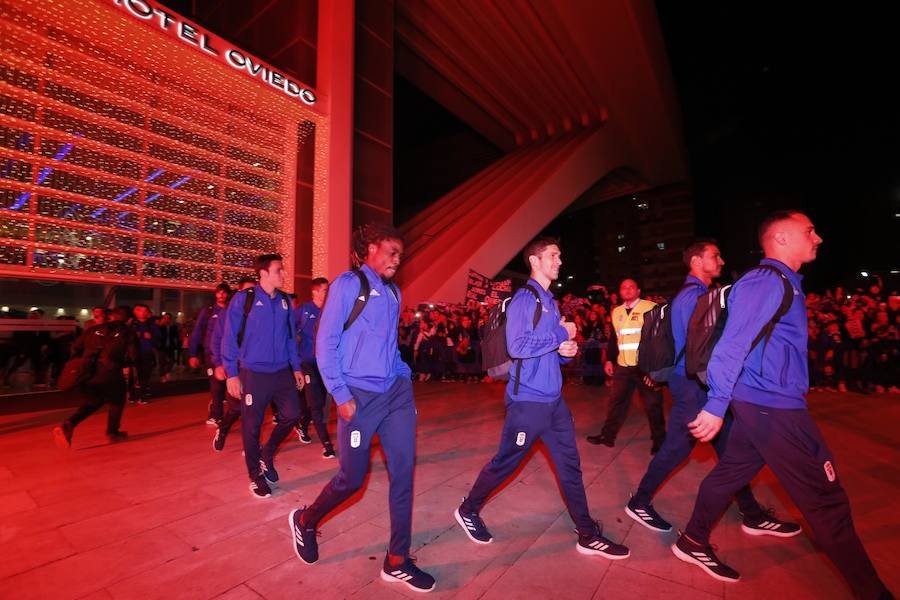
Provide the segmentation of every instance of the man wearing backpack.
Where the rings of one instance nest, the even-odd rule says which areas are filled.
[[[482,470],[469,493],[454,513],[454,517],[471,541],[480,544],[490,544],[493,539],[479,513],[487,499],[518,467],[536,440],[542,439],[552,459],[570,516],[578,531],[577,552],[615,560],[627,558],[630,553],[627,548],[604,537],[600,526],[590,515],[585,492],[572,415],[561,395],[562,379],[560,364],[568,362],[577,352],[575,325],[562,319],[549,286],[557,279],[562,262],[558,241],[552,238],[542,237],[530,242],[523,251],[523,258],[532,271],[526,286],[516,292],[506,310],[506,345],[512,362],[505,398],[507,411],[498,452]]]
[[[224,319],[224,313],[231,291],[227,283],[221,283],[215,287],[214,296],[214,303],[204,308],[199,314],[189,340],[189,365],[193,370],[201,366],[200,348],[203,347],[203,357],[209,382],[211,398],[208,407],[208,417],[206,421],[207,425],[216,425],[223,419],[225,396],[225,382],[216,378],[214,374],[214,366],[210,358],[212,351],[212,339],[213,333],[219,320]]]
[[[131,313],[127,307],[119,306],[110,311],[109,320],[88,329],[72,344],[71,355],[87,357],[93,362],[90,377],[78,387],[78,392],[84,399],[80,407],[65,421],[53,429],[56,446],[65,449],[70,448],[75,427],[96,411],[104,404],[108,404],[106,436],[113,442],[124,440],[128,433],[119,429],[126,399],[126,381],[123,375],[123,369],[133,367],[139,360],[138,340],[127,323]]]
[[[737,491],[749,483],[764,465],[768,465],[804,515],[820,545],[858,597],[865,599],[894,598],[881,582],[853,526],[848,498],[839,480],[832,453],[809,414],[805,398],[809,382],[807,361],[807,317],[799,267],[814,260],[821,240],[808,216],[796,211],[779,211],[764,219],[759,228],[759,239],[765,255],[759,266],[775,267],[752,270],[733,285],[727,300],[728,317],[721,337],[714,348],[707,369],[709,391],[706,406],[688,426],[699,441],[711,441],[723,426],[723,418],[730,405],[735,415],[725,454],[701,484],[691,520],[671,550],[681,560],[695,564],[720,581],[735,582],[740,575],[717,558],[710,544],[710,531]],[[756,336],[770,324],[784,297],[783,277],[793,289],[793,301],[786,313],[774,323],[766,342],[753,345]]]
[[[300,417],[296,389],[302,389],[304,383],[290,304],[287,294],[280,289],[285,279],[281,256],[276,254],[260,255],[255,261],[254,268],[260,282],[253,288],[235,294],[227,308],[222,343],[222,361],[227,378],[226,385],[228,394],[241,400],[241,419],[245,460],[250,480],[250,492],[257,498],[271,497],[270,485],[278,482],[279,476],[274,466],[274,455],[278,447],[290,433]],[[271,403],[275,403],[280,418],[265,445],[260,447],[260,431],[266,408]]]
[[[298,328],[300,349],[301,365],[305,379],[305,386],[301,393],[306,397],[301,399],[301,416],[297,431],[299,440],[306,445],[312,441],[308,433],[308,425],[312,422],[323,447],[322,458],[330,459],[336,456],[327,428],[324,411],[327,393],[318,370],[315,354],[315,338],[317,325],[321,317],[321,310],[324,305],[328,291],[328,280],[323,277],[317,277],[311,281],[311,300],[295,308],[294,318]]]
[[[316,528],[319,521],[353,495],[362,485],[370,465],[370,445],[377,432],[386,458],[390,482],[389,497],[391,529],[389,548],[380,575],[384,581],[405,584],[414,591],[427,592],[434,588],[435,579],[417,567],[410,557],[416,418],[410,368],[401,360],[397,341],[400,306],[399,290],[389,281],[396,275],[403,252],[402,235],[392,227],[376,224],[359,227],[352,236],[354,263],[360,268],[340,274],[331,284],[316,336],[315,356],[325,386],[335,399],[338,415],[337,434],[340,469],[311,505],[293,510],[288,516],[296,555],[305,563],[312,564],[319,560]]]
[[[608,345],[608,357],[603,370],[612,381],[606,418],[600,434],[587,436],[587,440],[592,444],[613,447],[617,436],[626,419],[632,396],[637,389],[647,415],[652,437],[651,454],[655,454],[661,446],[665,435],[665,424],[662,393],[650,379],[637,368],[637,360],[644,314],[652,310],[657,304],[640,298],[641,291],[634,280],[626,279],[621,282],[619,291],[622,304],[614,308],[611,315],[612,326],[615,332]]]
[[[658,514],[651,504],[652,497],[672,473],[690,454],[696,441],[688,430],[688,423],[694,420],[707,401],[706,390],[694,376],[689,377],[685,371],[685,351],[688,323],[700,297],[706,294],[714,279],[719,277],[724,264],[716,240],[699,238],[686,247],[682,255],[689,272],[681,289],[671,301],[669,317],[674,341],[675,367],[667,379],[672,398],[672,406],[665,439],[658,453],[653,457],[634,495],[625,508],[626,514],[649,529],[662,532],[671,531],[671,525]],[[780,521],[760,506],[747,484],[735,493],[743,520],[742,530],[751,535],[771,535],[781,537],[792,537],[800,532],[799,525]],[[724,453],[732,418],[730,413],[726,413],[723,428],[714,441],[714,449],[720,458]]]

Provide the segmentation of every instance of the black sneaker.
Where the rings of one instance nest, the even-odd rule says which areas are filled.
[[[269,457],[268,459],[260,458],[259,464],[261,472],[267,482],[272,485],[276,484],[279,480],[279,476],[274,466],[273,458]]]
[[[602,434],[598,435],[591,435],[586,438],[589,443],[596,445],[604,445],[608,447],[615,447],[615,440],[607,437]]]
[[[298,439],[301,443],[306,444],[311,444],[312,440],[307,431],[297,426],[296,432],[297,432]]]
[[[731,583],[740,581],[740,575],[733,569],[722,563],[715,555],[712,546],[704,546],[695,542],[682,533],[676,542],[671,548],[676,557],[685,562],[695,564],[716,580]]]
[[[319,559],[317,536],[318,533],[314,527],[308,528],[302,526],[300,518],[302,513],[306,508],[305,507],[294,509],[289,516],[289,520],[294,546],[295,555],[307,564],[313,564]]]
[[[62,449],[71,449],[71,444],[72,436],[74,428],[68,421],[65,421],[61,424],[53,429],[54,441],[57,446]]]
[[[652,530],[660,532],[667,532],[672,530],[671,524],[666,521],[653,509],[652,505],[640,506],[632,498],[626,506],[624,511],[627,515],[639,523]]]
[[[769,535],[779,537],[792,537],[798,535],[802,530],[801,525],[794,523],[781,521],[775,517],[773,509],[769,509],[756,517],[752,517],[744,516],[741,528],[747,534],[756,536]]]
[[[325,459],[333,459],[336,455],[332,445],[326,445],[323,450],[322,457]]]
[[[414,565],[414,559],[408,556],[404,563],[396,567],[390,565],[388,558],[386,555],[381,576],[382,580],[392,583],[403,583],[410,589],[417,592],[431,592],[435,587],[435,579]]]
[[[227,435],[221,428],[217,428],[217,430],[213,440],[213,447],[216,452],[221,452],[224,448],[225,442]]]
[[[270,488],[264,476],[260,475],[250,482],[249,489],[255,498],[262,499],[271,497],[272,493]]]
[[[602,536],[602,527],[597,523],[593,533],[589,535],[579,535],[576,547],[579,553],[590,555],[599,555],[611,560],[621,560],[630,557],[630,551],[625,545],[617,544]]]
[[[110,442],[114,442],[123,441],[128,438],[128,434],[126,431],[118,430],[111,432],[107,432],[106,435]]]
[[[477,512],[472,512],[464,510],[461,504],[454,512],[454,517],[470,540],[478,544],[488,544],[492,542],[493,538],[483,521]]]

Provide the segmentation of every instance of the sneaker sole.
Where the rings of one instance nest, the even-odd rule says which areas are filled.
[[[794,532],[790,532],[786,533],[775,531],[751,528],[743,524],[742,523],[741,528],[744,533],[754,536],[771,536],[785,538],[793,537],[798,535],[802,532],[802,528]]]
[[[53,431],[54,441],[55,445],[59,448],[65,450],[71,449],[71,443],[67,440],[62,428],[60,427],[55,427]]]
[[[327,455],[329,456],[323,455],[322,458],[328,460],[330,460],[336,458],[336,455]]]
[[[739,575],[737,579],[728,578],[717,574],[712,571],[705,565],[694,559],[679,549],[675,543],[671,547],[673,554],[679,559],[685,562],[699,567],[711,577],[719,581],[727,583],[735,583],[741,580]]]
[[[610,554],[597,550],[586,548],[579,543],[576,542],[576,550],[580,553],[585,555],[596,556],[601,556],[610,560],[622,560],[630,557],[630,553],[623,555],[614,555]]]
[[[468,529],[465,525],[458,508],[454,510],[454,517],[457,522],[470,540],[476,544],[485,545],[492,543],[493,539],[492,537],[486,541],[479,540],[472,536]]]
[[[271,491],[269,494],[265,495],[261,495],[257,494],[251,489],[250,488],[250,492],[253,497],[259,500],[270,498],[272,495]]]
[[[418,588],[414,586],[409,583],[396,578],[386,573],[382,569],[381,574],[381,579],[388,583],[401,583],[407,586],[410,590],[421,593],[429,593],[435,589],[435,584],[430,588],[426,589]]]
[[[300,508],[292,510],[288,517],[291,533],[293,544],[293,548],[296,556],[303,562],[308,565],[313,565],[316,561],[309,562],[301,555],[297,549],[297,543],[294,531],[295,526],[294,521],[294,514],[301,510]]]
[[[663,529],[652,526],[651,524],[645,521],[638,515],[634,512],[626,505],[625,509],[625,513],[634,520],[640,524],[653,531],[658,532],[668,532],[672,531],[671,524],[667,529]]]

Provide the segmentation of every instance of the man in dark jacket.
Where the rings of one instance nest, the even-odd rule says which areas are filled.
[[[90,328],[72,344],[72,356],[80,355],[94,360],[93,375],[77,389],[78,393],[84,397],[81,405],[75,413],[60,425],[53,429],[56,445],[64,449],[70,448],[74,428],[104,404],[109,404],[106,436],[113,442],[126,438],[127,433],[119,429],[126,395],[126,384],[122,370],[136,363],[139,355],[136,336],[127,324],[130,312],[127,307],[118,307],[113,310],[109,321]]]

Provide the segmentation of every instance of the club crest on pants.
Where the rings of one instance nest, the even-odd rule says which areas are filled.
[[[831,461],[826,461],[823,466],[826,476],[829,482],[834,482],[836,478],[836,473]]]
[[[351,432],[350,440],[350,444],[351,448],[358,448],[361,443],[361,434],[359,430],[355,430]]]
[[[309,375],[305,375],[305,382],[306,384],[310,384],[311,383],[311,379]]]
[[[524,446],[526,439],[526,433],[522,431],[521,431],[517,433],[516,441],[516,445],[520,447]]]
[[[248,393],[245,396],[245,403],[247,406],[251,406],[253,402],[252,394]]]

